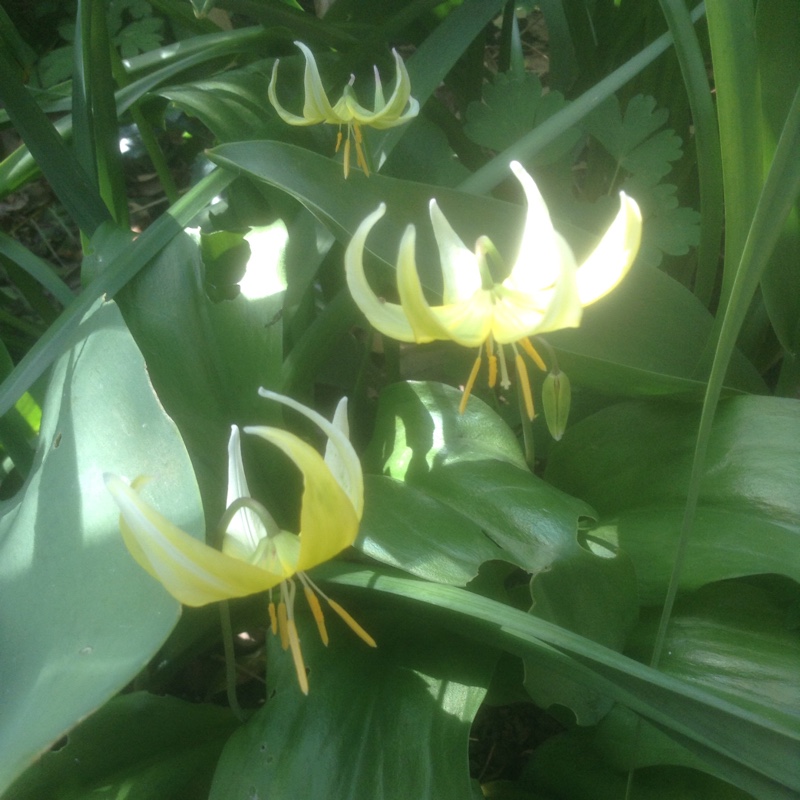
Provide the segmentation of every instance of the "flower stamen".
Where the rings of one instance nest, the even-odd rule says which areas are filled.
[[[303,585],[304,593],[309,606],[310,607],[322,642],[327,647],[329,642],[329,638],[320,602],[313,589],[308,578],[304,573],[300,572],[298,577]]]
[[[482,363],[481,349],[479,346],[478,351],[478,355],[474,363],[466,385],[463,391],[461,401],[459,407],[459,413],[463,413],[466,407],[468,400],[473,388]]]
[[[546,372],[547,368],[545,363],[528,338],[525,337],[519,340],[519,343],[541,371]]]
[[[491,334],[485,344],[489,365],[489,369],[488,384],[489,388],[494,388],[497,381],[497,373],[498,369],[497,362],[497,357],[494,352],[495,348]]]
[[[532,394],[526,365],[522,356],[514,346],[516,370],[523,395],[526,411],[529,419],[533,420],[535,415]]]
[[[298,573],[309,585],[315,592],[325,599],[329,605],[351,629],[360,638],[371,647],[375,648],[377,645],[375,641],[360,625],[340,604],[333,600],[326,594],[304,573]]]

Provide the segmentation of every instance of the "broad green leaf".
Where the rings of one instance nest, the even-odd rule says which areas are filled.
[[[124,797],[128,800],[194,800],[207,795],[216,761],[225,741],[239,725],[229,710],[216,706],[186,702],[170,697],[158,697],[140,691],[115,698],[69,734],[66,744],[46,754],[12,786],[9,796],[19,800],[107,800]]]
[[[691,405],[627,403],[608,408],[570,428],[560,443],[552,449],[546,475],[556,486],[593,504],[606,524],[595,533],[630,555],[636,567],[641,599],[645,604],[661,602],[673,564],[693,458],[699,410]],[[794,487],[800,482],[800,405],[798,401],[755,396],[732,398],[720,404],[710,442],[700,493],[694,536],[681,577],[681,588],[691,589],[722,578],[773,572],[800,579],[800,568],[796,555],[800,524],[800,502]]]
[[[359,546],[372,557],[421,577],[457,584],[456,578],[474,578],[481,564],[489,559],[506,561],[532,573],[533,613],[619,650],[636,616],[636,585],[630,562],[602,542],[590,542],[578,533],[579,518],[593,515],[591,508],[559,492],[531,474],[523,462],[511,430],[482,402],[472,398],[463,415],[457,413],[461,395],[450,387],[429,383],[396,384],[382,395],[370,457],[396,482],[383,477],[374,510],[368,512]],[[574,688],[549,695],[547,684],[530,678],[525,682],[536,699],[575,705],[598,707],[597,702],[574,698]],[[387,524],[382,526],[380,496],[389,499]],[[580,595],[573,592],[576,581],[586,588]],[[592,712],[585,711],[579,715],[585,720]],[[537,669],[529,665],[530,676]]]
[[[564,329],[547,335],[547,339],[557,350],[560,368],[568,373],[573,382],[582,383],[612,394],[635,395],[661,395],[675,393],[702,397],[709,368],[703,346],[712,333],[713,319],[703,305],[683,286],[663,272],[642,266],[634,269],[612,293],[585,310],[580,329]],[[741,391],[762,392],[766,387],[752,364],[739,352],[735,350],[725,384]]]
[[[707,691],[647,667],[582,637],[513,608],[455,587],[401,578],[378,571],[354,571],[338,566],[323,566],[315,571],[320,579],[327,577],[329,582],[397,595],[426,607],[445,609],[452,613],[453,625],[459,617],[471,633],[492,644],[548,665],[558,678],[567,677],[640,713],[700,757],[715,771],[724,770],[732,783],[759,796],[791,798],[800,790],[795,755],[800,744],[800,729],[794,714],[787,712],[779,720],[774,714],[769,718],[722,699]],[[476,620],[487,624],[476,627]]]
[[[800,665],[800,643],[792,617],[800,606],[800,596],[794,583],[785,597],[781,597],[778,587],[737,580],[708,585],[677,603],[668,630],[664,655],[659,666],[663,671],[769,717],[773,715],[779,720],[790,714],[796,715],[796,724],[800,729],[800,687],[797,676]],[[641,660],[648,658],[658,621],[657,614],[648,610],[629,645],[628,653]]]
[[[500,417],[481,401],[471,398],[463,414],[458,413],[461,392],[445,385],[432,382],[405,382],[388,387],[382,391],[375,427],[375,435],[365,455],[365,464],[374,471],[382,472],[402,481],[408,472],[424,475],[434,468],[458,462],[493,460],[503,461],[527,472],[527,467],[515,435]]]
[[[0,506],[0,600],[3,649],[0,659],[0,787],[5,787],[42,751],[123,687],[141,670],[170,632],[178,617],[179,605],[135,563],[126,550],[119,533],[118,510],[102,484],[106,470],[127,476],[150,475],[147,499],[183,528],[200,536],[204,531],[202,508],[188,456],[173,422],[166,416],[149,383],[143,361],[114,304],[101,305],[78,326],[70,348],[55,365],[48,391],[34,469],[20,494]]]
[[[191,235],[179,234],[125,289],[118,297],[124,316],[147,362],[149,374],[164,406],[181,431],[195,467],[209,519],[217,519],[222,515],[226,474],[225,450],[231,423],[248,424],[265,421],[274,410],[256,394],[259,386],[276,385],[281,363],[281,325],[278,318],[283,296],[282,266],[287,234],[281,222],[269,229],[253,230],[246,236],[252,252],[240,285],[243,290],[235,299],[214,303],[205,295],[199,245]]]
[[[542,796],[552,800],[617,800],[625,796],[628,776],[625,771],[614,769],[608,762],[604,753],[594,747],[591,734],[585,731],[576,730],[549,740],[537,748],[530,763],[526,767],[517,785],[520,791],[538,792],[532,798]],[[639,800],[747,800],[753,796],[724,781],[696,769],[674,766],[654,766],[637,770],[633,781],[632,796]],[[502,800],[505,794],[490,795]],[[520,800],[526,800],[526,794],[519,794]],[[509,800],[517,796],[509,794]]]
[[[457,510],[438,501],[413,486],[386,476],[366,475],[365,480],[365,510],[355,547],[365,554],[382,563],[397,567],[416,576],[436,582],[463,586],[476,577],[480,565],[486,561],[507,558],[506,553],[487,537],[479,526]]]
[[[300,619],[303,653],[309,672],[310,693],[304,698],[300,692],[291,658],[270,636],[268,680],[269,700],[231,739],[222,753],[209,800],[232,800],[247,797],[302,797],[311,800],[404,800],[410,796],[422,800],[459,800],[471,796],[467,752],[470,725],[487,687],[497,654],[432,623],[409,617],[403,605],[382,603],[377,613],[366,616],[336,592],[336,596],[377,639],[377,649],[370,649],[335,618],[330,623],[331,644],[324,649],[311,621],[305,615]]]
[[[212,131],[220,141],[239,141],[243,139],[275,138],[286,132],[286,125],[279,119],[267,100],[266,92],[273,60],[261,61],[238,70],[229,71],[224,74],[161,89],[157,93],[186,113],[197,118]]]

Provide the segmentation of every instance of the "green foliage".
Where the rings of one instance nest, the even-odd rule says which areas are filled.
[[[474,102],[467,107],[467,122],[464,128],[465,134],[479,145],[498,151],[505,150],[525,134],[562,109],[565,104],[564,97],[555,90],[543,95],[543,88],[536,74],[526,73],[520,77],[498,72],[491,83],[484,86],[482,103]],[[580,137],[579,131],[571,128],[543,150],[539,152],[533,162],[537,165],[548,164],[561,158],[574,147]]]
[[[797,70],[800,13],[794,0],[712,1],[690,12],[681,1],[507,4],[499,0],[374,4],[361,0],[317,4],[318,15],[292,0],[218,4],[204,0],[85,0],[0,8],[0,125],[14,127],[0,156],[0,477],[0,794],[9,800],[303,798],[562,800],[798,797],[800,568],[798,302],[800,107]],[[259,386],[286,393],[329,418],[339,398],[348,395],[350,434],[364,470],[364,512],[355,546],[310,576],[377,641],[371,649],[323,602],[330,644],[324,645],[301,590],[294,608],[311,694],[301,695],[292,658],[273,635],[264,595],[229,602],[232,634],[213,606],[184,612],[128,554],[102,474],[146,475],[145,499],[172,522],[215,546],[228,495],[226,445],[231,426],[268,425],[294,432],[316,448],[312,427],[257,395]],[[401,344],[375,332],[349,296],[342,256],[367,215],[387,206],[365,243],[368,282],[384,302],[394,303],[413,225],[415,261],[428,302],[440,305],[443,273],[428,206],[432,197],[470,250],[489,236],[507,265],[517,257],[526,214],[508,164],[516,158],[533,173],[557,230],[583,263],[617,212],[620,190],[637,200],[645,223],[638,259],[617,289],[585,309],[579,326],[533,338],[547,371],[530,375],[537,416],[527,419],[513,349],[506,348],[509,377],[488,385],[486,352],[462,413],[462,392],[478,353],[446,341]],[[281,59],[281,98],[301,109],[305,87],[297,40],[310,44],[333,102],[352,74],[360,93],[378,68],[390,96],[394,45],[405,60],[420,113],[412,123],[385,130],[360,128],[374,174],[343,177],[337,125],[287,126],[267,101],[273,63]],[[250,492],[289,531],[297,531],[304,488],[284,456],[243,445]],[[516,769],[495,769],[509,729],[528,743],[530,719],[557,718],[534,743],[517,744]],[[55,246],[39,207],[66,226],[72,252]],[[494,770],[470,760],[478,737],[487,735]],[[569,417],[555,404],[554,378],[570,386]],[[510,723],[473,727],[477,711]],[[121,129],[134,146],[120,154]]]
[[[620,188],[635,198],[640,205],[646,223],[643,244],[639,262],[658,267],[664,255],[684,255],[699,242],[699,215],[691,209],[679,206],[676,185],[659,182],[672,170],[672,164],[682,156],[681,139],[670,129],[662,129],[669,115],[665,109],[656,109],[656,100],[651,97],[637,95],[629,101],[622,116],[617,98],[613,97],[587,117],[587,130],[603,147],[613,159],[610,182],[615,189]]]

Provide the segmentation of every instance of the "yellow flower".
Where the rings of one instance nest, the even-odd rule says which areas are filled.
[[[396,67],[395,87],[388,101],[385,100],[378,70],[374,68],[375,82],[374,110],[370,111],[358,103],[353,88],[355,76],[351,76],[350,82],[345,86],[342,97],[332,106],[323,87],[320,75],[313,55],[309,48],[301,42],[294,42],[304,54],[306,61],[304,77],[305,98],[302,117],[285,110],[277,98],[276,89],[279,60],[275,61],[268,90],[269,100],[281,118],[290,125],[303,126],[325,123],[339,126],[336,148],[337,153],[342,141],[341,126],[347,126],[347,134],[344,149],[344,177],[348,178],[349,170],[351,137],[354,142],[357,163],[368,177],[369,169],[362,148],[363,137],[360,127],[364,125],[380,129],[387,129],[404,123],[416,116],[419,110],[419,103],[410,96],[410,80],[403,61],[397,52],[393,50]]]
[[[497,253],[486,236],[477,239],[474,253],[461,241],[433,199],[430,203],[430,216],[439,252],[443,281],[443,306],[430,306],[423,293],[415,261],[415,227],[409,224],[401,240],[396,268],[400,305],[378,298],[367,282],[362,256],[369,233],[386,211],[383,203],[359,225],[345,253],[346,278],[354,300],[377,331],[400,341],[423,343],[435,340],[452,340],[466,347],[478,347],[478,355],[466,385],[460,408],[463,412],[481,365],[484,350],[489,362],[489,386],[495,386],[499,366],[502,387],[510,386],[503,345],[511,345],[529,419],[535,416],[525,363],[516,345],[520,345],[542,370],[546,367],[527,337],[581,324],[582,309],[610,292],[624,278],[638,251],[641,233],[641,214],[634,200],[620,192],[620,211],[592,253],[578,268],[571,248],[553,228],[547,207],[531,176],[515,161],[510,166],[522,186],[527,199],[527,215],[517,256],[508,276],[500,283],[493,281],[486,262],[486,253]]]
[[[326,596],[303,571],[330,559],[355,541],[363,508],[363,479],[360,464],[347,435],[346,399],[340,402],[332,422],[288,397],[261,389],[261,395],[289,406],[313,421],[329,437],[324,458],[311,446],[293,434],[273,427],[247,427],[244,432],[260,437],[281,449],[299,468],[305,479],[298,534],[282,530],[263,507],[251,498],[242,464],[238,428],[233,425],[228,450],[229,459],[228,510],[224,518],[222,551],[216,550],[178,528],[143,501],[138,491],[145,479],[139,477],[130,484],[112,473],[105,476],[106,485],[121,510],[120,527],[125,544],[135,560],[184,605],[196,606],[270,590],[269,611],[273,633],[279,632],[284,649],[291,648],[299,682],[304,694],[309,690],[294,617],[295,577],[301,582],[325,645],[328,639],[320,604],[315,592],[322,596],[355,632],[373,647],[376,643],[340,605]],[[279,586],[280,598],[276,612],[270,591]]]

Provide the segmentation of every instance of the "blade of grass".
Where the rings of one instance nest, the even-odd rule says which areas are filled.
[[[673,41],[671,33],[665,33],[616,70],[557,113],[520,139],[513,145],[495,157],[459,185],[460,190],[477,194],[485,194],[509,177],[509,163],[514,160],[525,160],[530,158],[563,133],[576,124],[611,95],[632,79],[670,47]],[[691,18],[694,23],[703,15],[703,5],[699,4],[691,13]]]
[[[715,83],[723,175],[725,218],[725,255],[720,308],[725,307],[730,293],[762,186],[764,174],[760,77],[759,73],[754,8],[752,0],[708,0],[706,7]]]
[[[0,416],[6,413],[39,376],[44,372],[61,352],[67,339],[98,299],[104,296],[111,298],[124,286],[188,224],[202,209],[234,179],[233,174],[217,169],[203,179],[143,233],[118,257],[110,261],[106,267],[68,307],[0,385]]]
[[[0,99],[4,103],[14,125],[30,151],[31,156],[45,175],[53,190],[85,235],[91,236],[102,223],[110,219],[109,213],[90,178],[76,161],[66,144],[23,84],[19,70],[4,49],[0,49]]]
[[[17,265],[48,291],[64,306],[68,305],[74,297],[72,290],[55,274],[51,265],[31,252],[26,248],[4,233],[0,231],[0,255],[8,259]]]
[[[650,664],[656,668],[662,655],[667,628],[677,594],[681,570],[687,554],[714,417],[724,379],[737,338],[764,269],[779,237],[786,218],[800,192],[800,87],[798,87],[778,144],[777,149],[743,246],[743,251],[736,271],[722,322],[705,396],[690,478],[689,489],[674,565]]]
[[[129,226],[127,200],[120,158],[118,127],[110,56],[111,46],[107,28],[107,4],[98,0],[78,0],[76,34],[74,43],[73,96],[73,142],[78,159],[86,173],[90,175],[99,188],[100,194],[116,222],[125,227]]]
[[[705,64],[699,42],[687,9],[681,0],[659,0],[669,27],[686,88],[694,127],[700,192],[701,230],[694,294],[708,307],[711,300],[717,272],[724,221],[722,162],[717,120]]]

